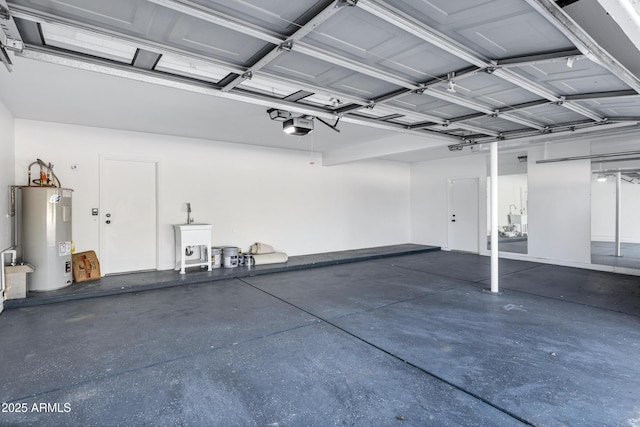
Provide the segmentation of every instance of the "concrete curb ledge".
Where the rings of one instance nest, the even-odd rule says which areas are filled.
[[[5,310],[43,305],[92,298],[167,288],[171,287],[233,279],[330,266],[437,251],[442,248],[439,247],[409,244],[388,246],[290,257],[287,263],[228,269],[220,268],[210,272],[191,268],[183,276],[174,270],[156,271],[107,276],[95,281],[76,284],[61,290],[46,292],[30,292],[26,299],[8,300],[4,302]]]

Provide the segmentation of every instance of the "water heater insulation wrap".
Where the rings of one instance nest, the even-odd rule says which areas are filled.
[[[61,188],[26,186],[21,188],[20,237],[23,260],[34,266],[36,270],[29,276],[28,291],[48,291],[62,288],[72,284],[71,243],[71,224],[72,190]]]

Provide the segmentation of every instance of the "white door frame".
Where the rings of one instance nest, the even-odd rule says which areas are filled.
[[[158,270],[159,266],[159,217],[160,195],[160,188],[159,171],[160,163],[156,158],[140,157],[108,156],[100,155],[99,188],[99,212],[98,216],[99,226],[99,240],[100,254],[98,254],[99,259],[102,254],[106,253],[104,246],[105,242],[103,216],[103,212],[106,207],[103,186],[104,181],[103,179],[104,163],[107,161],[123,161],[149,163],[153,163],[155,167],[155,187],[156,191],[155,198],[156,202],[155,211],[156,226],[155,233],[156,237],[155,260],[155,269]]]
[[[460,176],[456,177],[447,177],[447,215],[446,219],[447,223],[446,227],[447,237],[447,250],[458,250],[451,247],[451,224],[450,224],[453,213],[453,195],[452,190],[454,181],[465,180],[471,180],[475,181],[476,194],[477,200],[476,199],[477,207],[475,213],[476,217],[476,221],[477,237],[476,235],[477,244],[475,249],[472,253],[480,254],[480,249],[482,245],[480,221],[481,197],[481,189],[480,184],[482,180],[480,176]]]

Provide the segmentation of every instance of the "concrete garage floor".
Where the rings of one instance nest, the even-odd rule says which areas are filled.
[[[607,425],[640,426],[640,278],[511,260],[500,260],[502,295],[484,293],[489,275],[489,257],[447,252],[431,252],[326,267],[223,280],[30,307],[12,309],[0,315],[0,401],[5,403],[0,418],[1,425],[87,425],[300,426],[304,425],[421,426]],[[58,413],[34,411],[46,402]],[[24,404],[27,413],[6,412]]]

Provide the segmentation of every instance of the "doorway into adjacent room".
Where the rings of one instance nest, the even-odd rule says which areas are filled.
[[[458,251],[477,253],[479,252],[479,209],[479,178],[456,178],[448,180],[449,217],[448,221],[448,249]]]
[[[157,162],[110,159],[102,159],[100,174],[100,239],[101,271],[102,275],[136,271],[157,270]]]
[[[591,200],[591,264],[608,265],[629,268],[640,269],[640,223],[637,219],[640,215],[640,161],[636,158],[628,159],[592,159]],[[617,231],[616,223],[620,229]]]
[[[526,254],[528,250],[528,190],[527,167],[527,153],[509,153],[501,154],[499,158],[498,197],[498,229],[499,251]],[[487,249],[491,249],[490,237],[491,233],[491,194],[490,190],[491,180],[488,176],[487,181]]]

